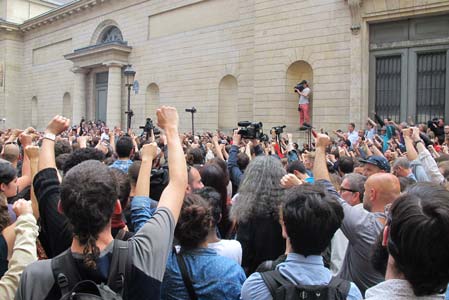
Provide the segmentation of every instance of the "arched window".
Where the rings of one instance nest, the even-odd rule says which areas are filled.
[[[63,105],[62,114],[64,117],[72,119],[72,106],[70,93],[66,92],[63,97]]]
[[[105,30],[100,39],[100,44],[118,41],[119,42],[123,42],[123,37],[121,32],[119,28],[115,26],[112,26]]]
[[[158,84],[152,83],[147,87],[146,93],[145,106],[145,118],[151,117],[154,121],[155,120],[157,107],[158,108],[160,105],[160,96]]]
[[[33,96],[31,100],[31,126],[35,128],[39,127],[38,126],[38,100],[36,96]]]
[[[221,129],[231,129],[235,127],[237,123],[238,119],[237,111],[238,103],[238,83],[236,78],[232,75],[228,75],[223,77],[219,85],[219,93],[218,116],[218,127]]]

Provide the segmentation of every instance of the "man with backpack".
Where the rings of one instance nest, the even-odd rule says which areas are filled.
[[[21,281],[16,296],[17,300],[70,299],[126,299],[130,300],[145,299],[159,299],[161,282],[163,277],[168,254],[171,248],[175,225],[179,216],[187,183],[187,169],[178,167],[186,164],[178,133],[178,115],[175,108],[163,107],[157,110],[158,126],[164,130],[167,137],[170,182],[162,194],[156,212],[128,242],[113,240],[111,233],[111,220],[113,213],[120,213],[121,209],[116,179],[110,168],[97,161],[86,161],[72,168],[66,175],[61,184],[59,210],[66,215],[74,234],[71,247],[60,255],[50,260],[39,261],[28,266],[22,275]],[[68,128],[69,120],[58,116],[51,121],[46,130],[46,138],[54,141],[54,137]],[[151,144],[144,146],[142,150],[142,162],[152,160],[154,153]],[[147,186],[145,190],[149,191],[149,177],[139,176],[137,186],[141,185],[143,181]]]
[[[333,277],[331,272],[324,265],[321,254],[329,245],[334,234],[340,226],[344,216],[341,205],[319,186],[310,185],[306,183],[288,190],[281,209],[281,222],[283,236],[287,241],[287,257],[285,262],[279,264],[274,271],[252,274],[244,283],[241,294],[243,300],[298,299],[363,299],[359,290],[354,283]]]

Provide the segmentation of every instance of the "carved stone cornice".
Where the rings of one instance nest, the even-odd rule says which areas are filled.
[[[351,30],[353,34],[357,34],[360,31],[361,27],[361,12],[362,0],[347,0],[349,7],[351,15]]]
[[[103,66],[110,63],[120,64],[122,66],[128,64],[128,57],[131,51],[132,51],[132,47],[128,46],[124,43],[111,43],[107,44],[103,44],[91,46],[75,50],[74,52],[63,56],[64,58],[73,62],[75,68],[90,68],[99,66]]]
[[[58,21],[81,13],[85,13],[85,11],[93,8],[94,7],[110,0],[80,0],[76,2],[71,2],[63,6],[50,11],[41,15],[35,17],[26,21],[19,26],[22,31],[26,32]]]

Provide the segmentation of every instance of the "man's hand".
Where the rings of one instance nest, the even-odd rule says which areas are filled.
[[[27,127],[23,133],[27,134],[36,133],[36,130],[32,127],[28,127],[28,129]]]
[[[23,133],[21,134],[20,134],[19,138],[20,144],[21,142],[22,147],[26,147],[33,144],[32,143],[33,137],[29,134]]]
[[[404,139],[412,139],[413,129],[411,128],[406,128],[402,130],[403,135]]]
[[[30,160],[38,160],[39,158],[39,147],[37,146],[27,146],[24,151],[25,151],[25,153]]]
[[[238,134],[238,130],[234,130],[233,139],[233,145],[239,146],[241,142],[241,136],[242,135]]]
[[[24,199],[18,199],[13,205],[13,209],[17,216],[19,216],[30,213],[31,215],[33,212],[31,204],[31,201],[28,201]]]
[[[294,186],[300,185],[304,183],[304,181],[302,181],[293,174],[287,174],[282,177],[280,183],[282,187],[286,188],[290,188]]]
[[[141,150],[141,154],[142,160],[153,160],[157,155],[157,145],[154,141],[153,143],[147,144],[144,145]]]
[[[157,125],[161,128],[166,131],[169,130],[176,130],[178,129],[179,117],[176,108],[168,106],[162,106],[161,108],[157,109]]]
[[[56,135],[60,134],[68,128],[70,124],[70,119],[57,115],[50,121],[46,128],[45,132],[50,133]]]
[[[420,133],[419,128],[415,127],[413,127],[412,130],[412,138],[414,142],[416,142],[420,140],[421,140],[420,135]]]
[[[324,134],[317,134],[316,141],[316,147],[322,147],[324,148],[331,144],[331,140],[330,140],[329,136],[328,136]]]

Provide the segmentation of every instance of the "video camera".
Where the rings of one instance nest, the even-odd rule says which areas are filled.
[[[295,93],[297,89],[298,90],[301,92],[305,89],[305,87],[303,83],[298,83],[294,88]]]
[[[243,137],[241,138],[252,139],[260,139],[264,135],[262,131],[263,124],[260,122],[241,121],[237,123],[239,127],[241,127],[239,131],[237,132]]]
[[[274,131],[276,135],[279,135],[283,133],[283,129],[286,128],[286,125],[281,125],[283,126],[278,126],[272,127],[272,131]]]
[[[139,127],[141,130],[142,128],[145,133],[151,133],[151,130],[154,129],[154,125],[152,119],[150,118],[146,118],[146,122],[145,126],[141,126]]]

